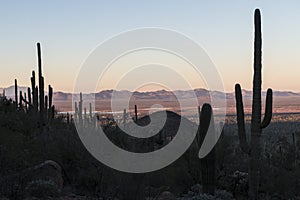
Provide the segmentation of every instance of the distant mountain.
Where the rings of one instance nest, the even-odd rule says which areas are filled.
[[[15,87],[13,86],[9,86],[11,87],[4,88],[0,88],[0,92],[2,95],[3,91],[4,90],[5,90],[5,94],[7,97],[14,98],[15,94]],[[22,90],[22,93],[26,92],[27,94],[27,87],[18,87],[18,95],[20,90],[21,92]]]
[[[198,97],[204,97],[209,98],[210,95],[219,98],[223,98],[224,93],[219,91],[210,91],[206,89],[200,88],[192,90],[177,90],[173,92],[165,90],[150,91],[146,92],[141,92],[137,91],[133,92],[126,90],[117,91],[111,90],[104,90],[97,93],[92,93],[83,95],[85,99],[91,99],[96,98],[96,100],[109,100],[112,98],[113,92],[116,97],[121,99],[126,97],[131,96],[132,99],[137,100],[163,100],[170,101],[175,100],[177,94],[181,98],[187,99],[191,98],[195,95]],[[72,93],[58,92],[54,92],[53,99],[55,101],[72,101]],[[300,97],[300,93],[293,92],[289,91],[273,91],[274,97]],[[14,98],[15,93],[14,86],[11,86],[7,88],[0,88],[0,94],[5,89],[6,96],[10,98]],[[246,90],[242,90],[243,96],[245,99],[252,98],[252,91]],[[225,93],[227,99],[234,99],[234,92]],[[18,86],[18,90],[27,93],[27,87]],[[266,91],[262,92],[262,96],[266,96]],[[76,93],[75,96],[80,97]]]
[[[53,96],[53,100],[56,101],[65,101],[72,100],[72,94],[70,93],[58,92],[54,92]]]
[[[273,91],[275,97],[276,96],[288,97],[291,96],[300,96],[300,93],[298,93],[287,91]],[[265,91],[264,93],[266,93]]]

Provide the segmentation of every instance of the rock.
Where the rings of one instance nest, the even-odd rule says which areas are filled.
[[[16,174],[10,175],[0,180],[0,193],[9,197],[18,197],[31,196],[35,197],[50,196],[57,196],[61,192],[63,185],[62,170],[60,165],[53,161],[49,160],[30,168],[24,170]]]

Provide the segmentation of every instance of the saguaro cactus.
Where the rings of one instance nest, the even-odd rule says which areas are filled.
[[[31,90],[29,86],[27,89],[28,97],[28,101],[30,105],[32,103],[31,96]]]
[[[49,84],[49,94],[45,96],[44,85],[44,78],[42,75],[42,69],[41,48],[40,43],[37,43],[38,67],[38,76],[39,86],[36,86],[35,73],[35,71],[32,71],[31,84],[31,89],[29,88],[27,89],[27,96],[24,91],[24,96],[20,90],[19,97],[19,101],[18,98],[18,90],[17,81],[15,78],[15,98],[16,108],[18,108],[18,106],[23,108],[23,103],[24,101],[24,105],[25,111],[29,111],[34,110],[34,112],[30,112],[30,113],[34,113],[34,115],[39,117],[39,121],[40,125],[46,125],[45,122],[49,122],[51,117],[52,119],[54,116],[54,107],[52,104],[53,93],[53,89]],[[28,95],[28,100],[27,102],[27,97]],[[31,109],[26,109],[29,108]]]
[[[78,113],[79,123],[82,127],[83,123],[82,114],[83,111],[82,110],[83,106],[82,93],[80,93],[80,100],[78,106]]]
[[[36,86],[34,91],[36,91],[34,93],[36,94],[33,96],[34,100],[34,108],[36,111],[37,113],[38,111],[38,86]]]
[[[84,109],[84,126],[87,126],[88,122],[87,114],[87,110],[85,106]]]
[[[39,96],[40,114],[40,123],[42,124],[44,123],[45,111],[44,113],[45,108],[44,103],[45,102],[44,97],[44,79],[42,75],[42,65],[41,52],[41,48],[40,43],[37,43],[37,47],[38,61],[38,65],[39,83]]]
[[[45,98],[45,116],[48,116],[48,96],[47,95],[43,98]]]
[[[77,102],[75,102],[75,108],[74,119],[77,124],[78,122],[77,120],[78,116],[78,109]]]
[[[49,102],[48,109],[48,119],[50,120],[52,117],[53,116],[52,111],[52,105],[53,107],[52,103],[53,99],[52,101],[53,97],[53,89],[50,84],[49,86],[48,84],[48,93],[49,97],[48,98]],[[46,108],[47,110],[47,107]]]
[[[137,105],[135,105],[135,121],[139,120],[138,119],[137,109]]]
[[[127,116],[126,109],[124,109],[123,112],[123,125],[125,126],[127,120]]]
[[[249,145],[246,138],[245,128],[244,115],[241,86],[238,84],[235,85],[236,107],[239,139],[240,143],[241,149],[249,155],[249,193],[250,199],[258,199],[259,176],[260,156],[261,152],[260,137],[262,133],[262,129],[267,127],[271,121],[272,115],[272,90],[270,89],[267,90],[265,110],[265,115],[263,121],[261,121],[261,88],[262,80],[261,76],[262,62],[261,63],[262,55],[261,19],[261,17],[259,9],[256,9],[254,18],[255,24],[255,30],[254,53],[254,66],[253,89],[252,109],[251,130],[251,141]]]
[[[89,119],[90,117],[89,121],[92,126],[93,124],[93,118],[92,107],[92,103],[89,103]]]
[[[16,108],[18,108],[18,90],[17,79],[15,79],[15,98]]]
[[[22,108],[23,106],[22,107],[22,102],[23,98],[22,91],[19,91],[19,107]]]
[[[212,194],[213,196],[215,189],[215,156],[215,148],[213,148],[206,157],[205,157],[200,160],[201,174],[201,178],[203,190],[204,193]],[[200,114],[200,126],[199,131],[197,136],[199,147],[201,147],[208,131],[210,126],[213,131],[214,127],[214,126],[212,110],[211,106],[208,104],[203,104]]]

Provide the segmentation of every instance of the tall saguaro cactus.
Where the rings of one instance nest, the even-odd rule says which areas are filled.
[[[212,194],[213,196],[215,189],[215,159],[216,155],[215,154],[215,148],[213,148],[209,153],[209,154],[200,160],[201,174],[201,178],[203,190],[204,193]],[[199,147],[201,147],[210,127],[213,131],[214,127],[214,124],[212,110],[211,106],[208,104],[203,104],[201,111],[199,114],[200,116],[200,127],[197,136]],[[198,110],[200,110],[199,108],[198,106]]]
[[[18,108],[18,90],[17,79],[15,79],[15,98],[16,108]]]
[[[251,130],[251,140],[249,144],[248,144],[246,136],[244,117],[244,113],[241,88],[239,84],[235,84],[236,107],[238,127],[238,131],[240,144],[242,150],[249,155],[249,195],[250,199],[257,199],[258,197],[259,180],[260,172],[259,172],[261,148],[260,137],[262,133],[262,129],[267,127],[271,121],[272,115],[272,90],[270,89],[267,90],[265,110],[264,120],[261,120],[261,89],[262,79],[261,75],[262,65],[262,47],[261,24],[261,17],[259,9],[256,9],[254,18],[255,28],[254,55],[254,66],[253,89],[252,109]]]
[[[40,119],[40,123],[42,124],[44,123],[45,111],[44,113],[45,108],[44,103],[45,102],[44,97],[44,79],[42,75],[42,63],[41,52],[41,48],[40,43],[37,43],[37,48],[38,62],[38,66],[39,84],[39,95]]]
[[[36,85],[35,72],[36,71],[32,71],[31,84],[31,90],[29,87],[27,90],[28,100],[27,102],[26,93],[24,93],[24,98],[21,91],[20,90],[19,101],[18,103],[18,90],[17,81],[15,78],[15,90],[16,108],[20,107],[21,109],[23,106],[22,102],[24,102],[25,106],[25,110],[28,111],[34,110],[34,112],[29,112],[39,117],[39,122],[41,125],[45,125],[46,123],[50,121],[50,119],[54,117],[54,111],[55,107],[52,104],[53,93],[53,89],[49,84],[49,91],[48,96],[46,95],[45,97],[44,84],[44,78],[42,75],[42,66],[41,51],[41,47],[40,43],[37,43],[38,66],[38,76],[39,86]],[[26,109],[26,108],[30,108],[31,109]]]

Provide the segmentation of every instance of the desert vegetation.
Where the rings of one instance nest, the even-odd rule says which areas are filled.
[[[136,138],[123,132],[120,126],[126,126],[130,128],[133,124],[144,126],[150,123],[151,117],[155,117],[159,112],[143,116],[138,115],[138,105],[134,106],[133,120],[129,122],[130,111],[124,109],[122,123],[117,123],[113,118],[101,119],[92,109],[92,105],[88,102],[88,108],[84,107],[84,101],[80,92],[79,101],[74,104],[75,112],[71,114],[59,115],[53,104],[53,89],[50,84],[46,93],[42,72],[41,45],[37,43],[38,67],[38,85],[36,82],[35,71],[32,72],[31,87],[27,89],[27,93],[18,92],[18,81],[15,79],[15,99],[7,98],[4,91],[0,98],[0,199],[100,199],[125,200],[176,199],[181,200],[200,199],[300,199],[300,127],[299,114],[288,113],[272,115],[272,108],[273,98],[271,88],[267,92],[264,117],[262,121],[261,75],[262,65],[261,61],[262,57],[261,20],[260,11],[256,10],[254,15],[255,27],[254,57],[253,99],[251,116],[244,114],[241,86],[237,84],[235,88],[236,108],[236,115],[227,115],[225,124],[215,124],[213,120],[213,110],[209,102],[198,106],[198,117],[200,125],[172,111],[167,111],[167,119],[162,129],[155,135],[149,138]],[[87,128],[97,134],[98,130],[102,129],[110,140],[117,146],[126,150],[139,153],[155,151],[167,145],[175,137],[181,120],[197,134],[191,145],[183,155],[169,166],[154,172],[136,174],[117,171],[97,161],[87,150],[82,143],[77,132],[77,128]],[[214,128],[219,125],[223,129],[216,146],[204,158],[198,159],[199,150],[210,127]]]

